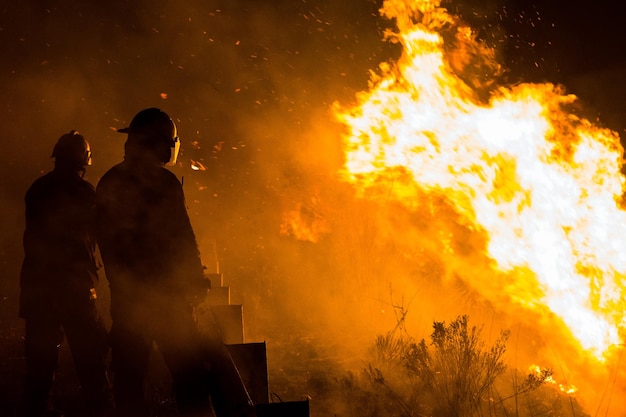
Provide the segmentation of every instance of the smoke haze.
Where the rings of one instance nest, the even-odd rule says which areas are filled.
[[[212,271],[216,257],[227,284],[232,287],[234,302],[243,304],[247,341],[268,340],[269,368],[285,366],[276,362],[300,352],[279,352],[284,339],[312,337],[314,349],[326,349],[349,367],[348,356],[397,323],[397,315],[406,309],[414,337],[428,337],[433,320],[451,320],[459,314],[470,313],[473,323],[485,323],[496,337],[501,326],[516,329],[521,355],[555,348],[544,340],[532,338],[537,317],[509,318],[465,286],[456,274],[485,260],[476,258],[486,241],[470,232],[439,201],[430,201],[438,210],[415,215],[391,204],[381,207],[355,198],[352,190],[335,176],[343,161],[339,126],[330,115],[333,102],[352,103],[357,92],[368,88],[369,72],[398,55],[398,46],[384,41],[384,30],[392,25],[377,14],[383,1],[193,0],[185,2],[141,1],[82,2],[75,0],[32,0],[2,4],[0,11],[0,46],[5,58],[0,62],[4,133],[0,193],[2,204],[2,238],[0,253],[3,277],[0,283],[2,317],[9,322],[16,320],[24,193],[35,178],[51,168],[50,151],[59,136],[75,128],[91,142],[94,160],[85,177],[95,185],[104,172],[122,159],[125,136],[114,132],[145,107],[161,107],[176,121],[183,146],[178,165],[171,170],[183,179],[189,212],[206,266]],[[583,97],[612,129],[623,129],[619,104],[624,102],[623,87],[601,95],[621,64],[615,60],[603,67],[581,67],[548,41],[567,39],[545,19],[536,28],[537,10],[518,20],[513,4],[507,16],[499,3],[478,0],[471,7],[459,5],[457,10],[476,20],[488,42],[520,29],[506,45],[495,45],[506,63],[518,65],[507,73],[508,82],[533,81],[552,76],[588,95]],[[456,266],[441,263],[442,241],[434,241],[427,236],[454,235],[460,252],[469,255]],[[298,239],[298,232],[285,226],[285,215],[292,213],[309,229],[309,239]],[[554,39],[537,40],[538,32]],[[571,63],[578,71],[562,69]]]

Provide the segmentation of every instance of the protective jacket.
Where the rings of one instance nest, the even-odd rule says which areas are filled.
[[[28,190],[25,197],[26,211],[26,225],[23,237],[24,257],[20,279],[21,292],[20,307],[20,317],[27,318],[33,315],[50,314],[52,309],[75,297],[87,299],[98,278],[97,269],[94,219],[95,207],[95,188],[75,171],[59,169],[55,169],[34,182]]]
[[[195,292],[203,281],[203,268],[194,233],[186,209],[182,184],[172,172],[160,165],[141,160],[135,161],[126,160],[112,168],[102,177],[97,186],[97,208],[98,240],[112,294],[120,301],[141,296],[133,293],[143,287],[172,296]]]

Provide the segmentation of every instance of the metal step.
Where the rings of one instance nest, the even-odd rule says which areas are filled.
[[[269,403],[269,389],[268,372],[266,350],[266,342],[259,342],[257,343],[251,343],[226,345],[245,385],[251,398],[255,404]]]
[[[207,293],[207,297],[204,301],[210,305],[230,305],[230,287],[226,286],[220,286],[218,287],[212,287]]]
[[[266,346],[266,342],[244,343],[243,310],[242,305],[231,305],[230,287],[224,285],[223,275],[219,273],[206,274],[211,281],[211,287],[204,302],[196,308],[196,316],[200,330],[215,334],[219,333],[224,344],[248,393],[256,407],[257,417],[310,417],[309,399],[302,401],[270,402],[269,385]]]
[[[242,305],[212,305],[210,309],[221,334],[223,342],[226,344],[240,344],[244,343],[243,318],[243,310]]]
[[[219,273],[209,273],[204,275],[211,281],[211,287],[220,287],[224,286],[223,274]]]

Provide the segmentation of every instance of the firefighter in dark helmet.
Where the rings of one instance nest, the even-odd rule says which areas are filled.
[[[23,237],[24,256],[20,280],[20,315],[25,321],[25,357],[27,369],[25,389],[25,415],[30,416],[61,415],[52,405],[52,389],[58,362],[59,347],[64,339],[68,342],[80,382],[86,410],[95,415],[104,414],[110,406],[110,393],[106,369],[107,332],[97,308],[95,287],[98,280],[95,239],[95,191],[93,186],[83,178],[87,166],[91,164],[91,152],[89,144],[76,130],[61,136],[53,149],[54,169],[36,180],[27,191],[25,198],[25,231]]]
[[[112,365],[115,373],[114,388],[118,417],[141,417],[149,414],[144,391],[151,347],[155,343],[171,374],[177,408],[181,416],[211,416],[211,401],[218,417],[252,415],[253,407],[244,390],[240,397],[216,395],[215,370],[223,365],[223,356],[212,354],[197,328],[193,313],[193,301],[206,295],[208,285],[195,237],[186,209],[182,185],[176,176],[164,166],[176,163],[179,143],[176,125],[166,113],[156,107],[139,111],[128,127],[118,131],[127,134],[124,160],[106,172],[97,185],[98,240],[111,293],[111,333]]]

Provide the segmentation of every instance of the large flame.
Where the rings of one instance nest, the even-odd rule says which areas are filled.
[[[453,58],[442,34],[443,29],[456,31],[452,39],[472,43],[471,31],[441,9],[439,0],[386,0],[381,11],[387,17],[395,20],[398,31],[392,35],[404,48],[398,63],[382,65],[378,74],[371,77],[371,91],[360,93],[358,105],[350,108],[336,107],[337,116],[347,127],[345,138],[346,157],[343,178],[357,186],[365,197],[377,184],[394,182],[388,197],[413,209],[420,204],[418,193],[443,193],[466,222],[488,236],[487,255],[494,263],[497,270],[507,273],[515,272],[516,282],[501,282],[501,289],[523,308],[557,315],[584,350],[601,360],[610,347],[620,343],[620,334],[624,325],[624,272],[626,268],[626,214],[620,206],[624,183],[621,171],[623,150],[616,132],[598,127],[566,109],[577,99],[551,84],[528,84],[507,88],[490,88],[487,99],[468,77],[461,74],[458,57]]]

